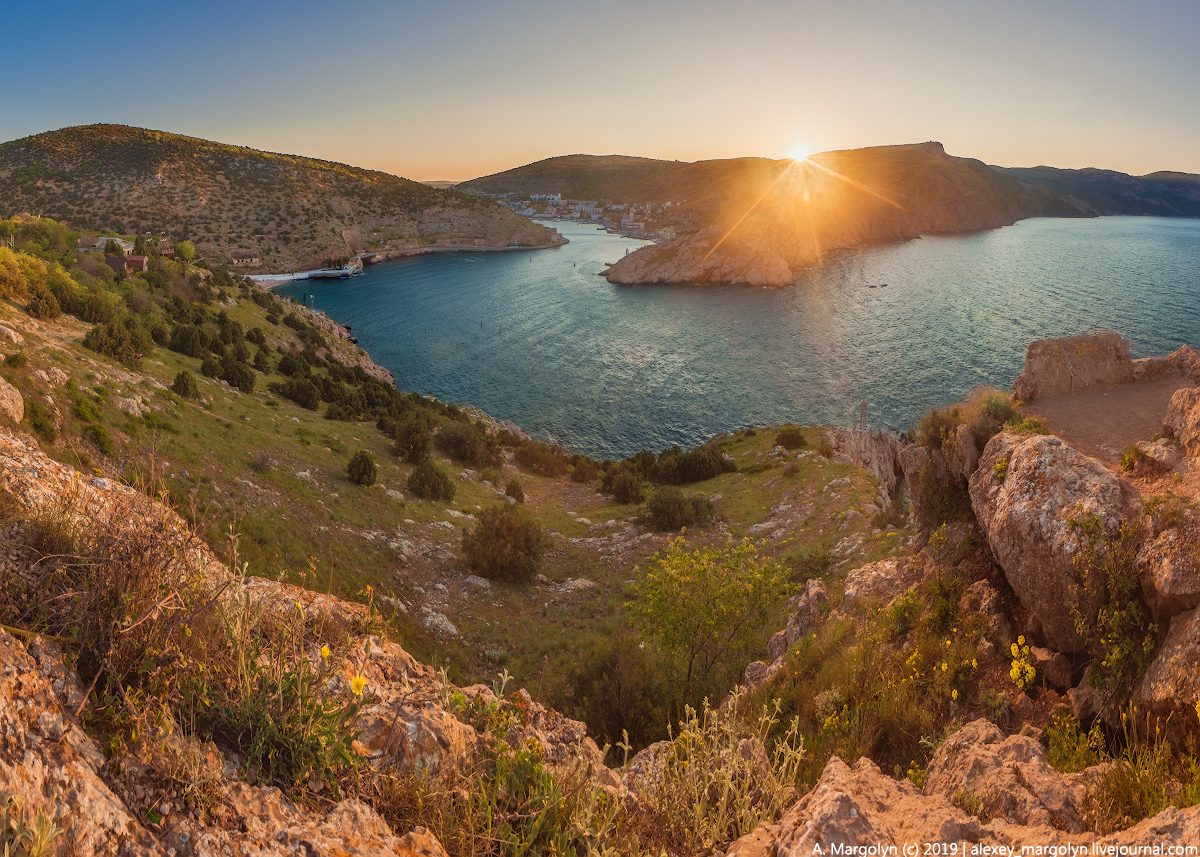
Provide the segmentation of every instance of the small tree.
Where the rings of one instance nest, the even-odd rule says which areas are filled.
[[[434,462],[427,460],[415,468],[410,475],[407,484],[409,492],[420,499],[437,500],[448,502],[453,500],[456,490],[453,480]]]
[[[689,553],[683,536],[673,541],[665,552],[655,554],[635,583],[636,600],[627,606],[642,619],[645,629],[659,638],[664,652],[679,668],[684,701],[695,704],[698,698],[718,689],[715,681],[721,673],[728,679],[765,646],[765,631],[793,587],[785,567],[773,559],[759,556],[755,544],[746,538],[739,544],[716,548],[702,548]]]
[[[640,479],[628,469],[621,468],[612,479],[612,491],[615,501],[622,504],[639,503],[644,499],[644,490]]]
[[[532,518],[524,509],[504,502],[483,511],[475,528],[463,536],[463,550],[468,566],[486,578],[494,580],[526,581],[534,578],[541,558],[550,545],[550,539],[539,522]]]
[[[368,487],[376,483],[377,475],[377,468],[373,456],[365,450],[360,450],[351,457],[347,467],[347,473],[351,482],[357,485]]]
[[[657,491],[650,499],[641,516],[641,522],[652,529],[661,532],[677,531],[685,527],[702,526],[710,522],[714,515],[711,502],[703,497],[697,496],[687,497],[679,488],[667,487]]]
[[[35,291],[27,305],[27,311],[33,318],[50,321],[58,319],[62,314],[61,308],[56,298],[51,292],[44,290]]]
[[[172,389],[176,394],[189,399],[199,397],[199,389],[198,384],[194,376],[188,370],[182,370],[177,375],[173,382]]]
[[[184,240],[176,244],[175,247],[177,257],[189,263],[194,261],[196,254],[194,245],[189,241]]]
[[[516,503],[523,503],[525,498],[523,488],[518,479],[509,479],[505,489],[505,494],[513,499]]]

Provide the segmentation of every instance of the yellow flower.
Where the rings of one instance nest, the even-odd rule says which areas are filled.
[[[321,651],[320,651],[322,659],[327,660],[331,657],[331,651],[328,645],[322,645]]]
[[[951,693],[951,696],[953,700],[957,700],[958,696],[958,692],[957,689],[953,689]]]
[[[947,664],[948,663],[944,662],[941,665],[941,670],[946,672],[947,668]]]
[[[1024,636],[1025,635],[1019,635],[1017,640],[1018,644],[1022,646],[1025,645],[1026,640]]]
[[[971,664],[973,669],[977,669],[978,667],[978,663],[976,659],[972,659],[972,660]]]
[[[1017,643],[1010,644],[1010,649],[1011,653],[1014,658],[1018,657],[1019,653],[1019,649]]]
[[[366,684],[366,679],[361,675],[356,675],[351,683],[351,689],[354,694],[360,696],[362,695]]]

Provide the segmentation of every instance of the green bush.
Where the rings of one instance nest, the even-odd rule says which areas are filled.
[[[944,444],[953,443],[956,437],[958,427],[964,422],[958,405],[949,408],[941,409],[932,409],[921,419],[916,435],[916,444],[932,449],[942,450]]]
[[[171,351],[195,358],[203,357],[207,349],[209,337],[202,328],[188,324],[176,324],[171,332],[168,347]]]
[[[485,510],[473,530],[463,535],[463,550],[467,565],[483,577],[493,580],[527,581],[535,576],[541,557],[552,543],[540,523],[533,519],[524,509],[513,504],[502,503]]]
[[[677,446],[663,451],[649,472],[648,478],[655,483],[671,485],[689,484],[706,480],[736,468],[733,462],[726,462],[717,448],[708,446],[702,446],[684,454]]]
[[[57,431],[52,416],[46,407],[36,400],[25,399],[24,403],[25,409],[25,419],[37,435],[47,442],[54,442],[57,438]]]
[[[28,358],[21,352],[16,352],[5,357],[5,364],[14,370],[19,369],[26,364]]]
[[[239,390],[243,393],[248,394],[252,393],[256,382],[256,373],[244,363],[228,357],[222,363],[222,369],[220,378]]]
[[[712,504],[705,498],[697,496],[686,497],[680,489],[673,487],[659,489],[651,498],[640,516],[641,523],[658,532],[677,531],[685,527],[702,526],[710,522],[714,515]]]
[[[552,478],[558,477],[566,473],[569,465],[569,459],[560,448],[551,446],[537,441],[527,441],[516,450],[514,455],[517,461],[537,474]]]
[[[210,378],[216,378],[220,375],[222,368],[220,360],[214,355],[210,354],[203,359],[200,369],[201,374]]]
[[[428,459],[433,447],[433,438],[426,420],[416,414],[410,413],[398,421],[389,421],[384,427],[385,433],[395,441],[392,452],[410,463],[418,464]]]
[[[267,352],[260,348],[256,353],[253,363],[256,370],[265,374],[271,372],[271,362]]]
[[[365,450],[358,450],[350,460],[347,467],[347,475],[352,483],[366,487],[375,484],[377,476],[377,468],[373,456]]]
[[[615,501],[620,504],[641,503],[644,499],[644,490],[640,479],[628,469],[623,468],[618,470],[611,480],[611,490]]]
[[[198,398],[200,393],[198,383],[193,375],[186,370],[182,370],[175,377],[172,387],[173,392],[185,398],[193,399]]]
[[[802,430],[794,426],[784,426],[776,433],[775,444],[789,450],[795,450],[807,446],[807,441]]]
[[[107,457],[113,457],[115,450],[110,434],[105,427],[97,424],[91,424],[86,427],[82,433],[84,437],[93,443],[101,453]]]
[[[494,466],[499,460],[500,443],[496,437],[489,435],[483,427],[476,423],[451,422],[441,427],[435,438],[435,445],[456,460],[475,467]]]
[[[89,423],[100,421],[100,414],[95,405],[92,401],[82,396],[78,396],[75,401],[72,409],[75,416],[82,421]]]
[[[44,290],[38,290],[33,293],[27,305],[28,314],[37,320],[57,320],[62,314],[61,307],[53,294]]]
[[[83,344],[86,348],[113,358],[125,364],[133,366],[137,364],[141,353],[148,349],[138,347],[144,343],[139,343],[129,328],[117,320],[96,325],[84,337]]]
[[[584,484],[593,482],[599,477],[600,473],[596,463],[590,459],[585,457],[581,457],[575,463],[571,472],[571,481]]]
[[[505,490],[506,495],[513,498],[516,503],[523,503],[525,499],[525,495],[521,483],[516,479],[510,479],[507,483]]]
[[[290,400],[300,406],[309,410],[317,410],[321,400],[320,392],[315,384],[304,378],[291,378],[283,384],[274,383],[269,385],[269,389]]]
[[[427,460],[413,469],[407,482],[409,493],[421,499],[449,502],[454,499],[456,487],[451,477],[432,461]]]

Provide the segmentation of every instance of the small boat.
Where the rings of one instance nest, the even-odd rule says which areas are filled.
[[[355,257],[346,265],[339,268],[318,270],[310,272],[308,278],[311,279],[335,279],[346,278],[363,274],[363,263],[361,258]]]

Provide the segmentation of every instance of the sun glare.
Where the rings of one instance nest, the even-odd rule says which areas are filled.
[[[799,162],[807,160],[811,153],[807,148],[800,146],[795,146],[789,153],[792,160]]]

